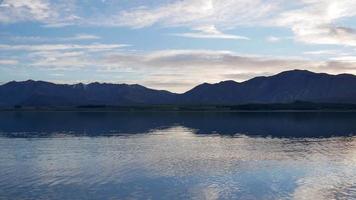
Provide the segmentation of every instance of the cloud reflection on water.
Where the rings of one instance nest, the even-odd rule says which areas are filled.
[[[233,137],[216,134],[209,135],[197,134],[197,130],[178,125],[172,127],[154,130],[146,133],[113,137],[86,137],[22,138],[0,138],[0,188],[4,189],[0,197],[28,197],[32,199],[59,199],[69,197],[76,198],[113,198],[123,199],[127,198],[142,199],[148,198],[159,199],[179,199],[183,198],[196,199],[292,199],[339,199],[355,197],[356,173],[356,137],[306,138],[288,138],[254,137],[243,135],[237,135]]]

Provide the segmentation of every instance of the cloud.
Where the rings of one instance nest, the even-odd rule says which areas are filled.
[[[355,56],[354,56],[356,52],[354,49],[346,48],[342,48],[344,49],[327,49],[321,50],[307,51],[303,52],[303,54],[309,57],[314,58],[333,61],[333,60],[344,61],[352,61],[352,60],[356,61]]]
[[[14,65],[18,64],[18,60],[8,59],[0,59],[0,65]]]
[[[324,44],[333,45],[356,46],[356,30],[346,20],[353,20],[356,16],[356,1],[350,0],[340,0],[336,1],[330,0],[301,0],[295,1],[273,0],[268,1],[262,0],[177,0],[159,4],[136,3],[134,7],[113,6],[107,7],[107,3],[104,2],[102,7],[94,9],[95,4],[90,3],[85,5],[78,1],[62,1],[40,0],[25,1],[17,0],[4,0],[0,5],[0,23],[12,23],[28,21],[40,22],[47,27],[59,27],[71,25],[100,26],[124,26],[134,28],[142,28],[155,25],[166,27],[175,27],[180,26],[191,28],[193,32],[174,34],[178,36],[194,38],[233,39],[247,39],[247,37],[222,33],[228,30],[240,27],[286,27],[294,33],[294,40],[309,44]],[[281,39],[271,35],[266,41],[277,42]],[[87,13],[82,10],[92,8],[93,12]]]
[[[4,48],[11,48],[15,51],[25,51],[25,56],[17,63],[13,62],[14,65],[26,66],[26,70],[35,70],[48,71],[41,73],[56,74],[63,74],[63,77],[72,76],[74,72],[82,79],[95,81],[100,80],[117,80],[114,82],[135,83],[142,84],[149,87],[168,90],[176,92],[183,92],[195,86],[204,82],[214,83],[230,79],[237,81],[243,81],[258,76],[262,76],[274,74],[287,70],[298,69],[305,69],[320,72],[326,72],[335,74],[342,73],[356,73],[356,62],[351,62],[351,57],[347,58],[331,59],[329,61],[309,60],[305,58],[291,57],[277,57],[265,55],[247,55],[229,51],[219,50],[191,49],[182,49],[164,50],[148,52],[130,51],[126,51],[120,48],[106,51],[94,51],[90,50],[90,45],[77,46],[25,45],[15,45]],[[5,47],[0,44],[0,50]]]
[[[341,51],[339,50],[318,50],[316,51],[309,51],[303,52],[303,54],[308,55],[333,55],[340,54]]]
[[[50,70],[65,70],[67,71],[83,69],[85,67],[95,65],[96,61],[91,58],[91,54],[85,51],[78,51],[78,49],[72,49],[68,50],[62,51],[64,50],[47,50],[31,52],[29,53],[27,58],[29,62],[27,66],[34,67],[39,67]]]
[[[249,73],[228,73],[223,75],[224,78],[225,76],[225,79],[232,80],[247,80],[253,77],[265,76],[269,76],[274,74],[266,72],[262,73],[261,72],[259,73],[251,72]]]
[[[93,40],[100,39],[100,37],[95,35],[85,34],[78,34],[72,37],[64,38],[64,40]]]
[[[0,45],[0,51],[14,51],[27,52],[23,57],[26,61],[26,66],[35,67],[39,67],[50,70],[78,70],[87,67],[100,65],[96,58],[101,56],[105,52],[113,52],[118,51],[125,47],[130,46],[123,44],[103,44],[96,43],[92,44],[85,45],[71,44],[51,44],[29,45]]]
[[[206,26],[201,26],[194,29],[197,32],[184,33],[176,34],[172,34],[174,35],[182,37],[194,38],[207,39],[225,39],[244,40],[249,40],[249,38],[244,36],[235,35],[222,33],[221,31],[217,30],[215,26],[213,25],[210,25]]]
[[[76,70],[91,66],[96,66],[100,64],[96,60],[96,58],[102,56],[106,52],[114,52],[122,50],[122,48],[129,46],[125,44],[108,44],[95,43],[86,45],[78,44],[50,44],[20,45],[16,45],[0,44],[0,52],[5,52],[7,53],[14,52],[21,55],[21,62],[10,62],[8,59],[6,63],[2,60],[1,64],[16,64],[25,66],[30,67],[40,67],[44,69],[53,70]]]
[[[12,23],[33,21],[34,22],[40,22],[46,24],[52,24],[69,23],[73,24],[79,22],[81,18],[75,14],[76,1],[62,1],[40,0],[33,0],[29,1],[23,0],[3,0],[0,4],[0,23]]]
[[[326,0],[315,1],[317,0],[284,1],[272,0],[273,1],[251,0],[222,0],[218,1],[212,0],[182,0],[152,8],[144,7],[122,11],[114,18],[108,20],[109,24],[120,26],[127,26],[135,28],[140,28],[155,25],[168,26],[176,26],[197,27],[206,25],[217,26],[230,29],[243,26],[276,27],[286,27],[292,30],[295,40],[301,42],[309,44],[322,44],[335,45],[356,46],[356,32],[354,28],[346,26],[339,21],[356,17],[356,2],[352,0],[340,0],[338,1]],[[199,29],[198,32],[175,34],[180,36],[198,38],[219,38],[224,38],[223,33],[207,34]],[[281,38],[271,36],[266,39],[271,42],[279,42]],[[234,38],[230,35],[225,35],[225,38]]]
[[[57,12],[52,11],[49,4],[47,1],[41,0],[21,1],[23,0],[5,0],[1,2],[0,11],[0,21],[3,22],[7,23],[21,21],[43,21],[50,18],[55,16]]]
[[[282,39],[280,37],[272,36],[268,36],[266,39],[266,41],[273,43],[278,42]]]
[[[70,71],[82,69],[85,67],[91,66],[95,65],[96,62],[92,59],[89,58],[85,56],[78,57],[76,56],[59,56],[55,57],[42,57],[41,59],[37,60],[36,60],[28,66],[31,66],[44,68],[52,71],[57,70],[61,70]]]
[[[43,23],[45,27],[59,27],[71,25],[117,26],[127,26],[135,28],[140,28],[158,24],[166,26],[184,26],[195,27],[209,24],[223,26],[233,26],[241,24],[250,24],[254,21],[260,20],[271,14],[278,6],[278,0],[269,1],[257,0],[188,0],[172,1],[151,7],[147,6],[143,0],[142,6],[123,8],[121,4],[110,5],[104,2],[99,10],[96,4],[91,3],[85,4],[85,8],[82,2],[78,1],[64,1],[42,0],[23,1],[19,0],[4,0],[0,5],[0,23],[13,23],[27,21],[34,21]],[[82,11],[83,9],[91,9],[91,14]]]
[[[214,67],[226,67],[226,69],[239,69],[246,68],[246,70],[253,70],[248,68],[256,67],[261,68],[263,65],[267,70],[267,67],[271,67],[276,68],[281,65],[287,65],[292,68],[304,63],[306,63],[299,59],[277,58],[266,56],[258,56],[238,54],[230,51],[204,50],[166,50],[150,52],[145,54],[115,54],[107,56],[107,61],[110,63],[114,63],[117,61],[121,63],[129,63],[134,62],[140,65],[154,66],[163,68],[178,67],[181,69],[188,68],[193,68],[199,66],[203,66],[208,70]]]
[[[333,57],[329,59],[333,61],[349,62],[356,63],[356,56],[341,56],[337,57]]]
[[[105,44],[95,43],[93,44],[84,45],[74,44],[48,44],[28,45],[16,45],[0,44],[0,52],[1,50],[10,51],[48,51],[67,50],[76,50],[84,49],[90,51],[100,51],[111,50],[126,47],[130,45],[124,44]]]
[[[289,27],[293,32],[295,36],[295,40],[310,44],[324,44],[335,45],[356,46],[356,33],[354,29],[350,27],[337,25],[339,21],[356,16],[356,2],[351,0],[340,0],[336,1],[326,0],[319,1],[309,0],[304,0],[299,8],[289,10],[282,12],[279,16],[272,24]]]
[[[205,82],[209,82],[213,83],[228,79],[232,79],[238,81],[243,81],[256,76],[267,75],[278,73],[282,71],[296,69],[305,69],[317,72],[326,72],[334,74],[343,73],[356,73],[356,63],[343,60],[333,60],[327,61],[309,60],[302,58],[282,58],[264,55],[245,55],[227,51],[197,50],[165,50],[146,53],[136,54],[127,53],[109,54],[103,57],[101,66],[110,67],[110,70],[130,68],[133,73],[143,73],[144,77],[140,76],[139,82],[148,86],[160,89],[166,89],[178,92],[182,92],[198,84]],[[137,83],[138,79],[133,81]],[[159,76],[156,75],[159,71]]]
[[[102,38],[98,36],[90,34],[76,34],[76,35],[68,37],[52,37],[34,36],[11,36],[5,35],[5,37],[3,36],[5,38],[13,41],[20,42],[49,42],[58,41],[56,42],[65,41],[74,41],[93,40],[98,40]]]
[[[172,3],[159,6],[155,8],[141,7],[120,12],[119,15],[109,21],[109,24],[121,26],[129,26],[135,28],[140,28],[154,25],[155,24],[159,24],[167,26],[200,26],[210,24],[224,26],[233,26],[245,24],[251,24],[264,18],[271,14],[275,10],[279,7],[277,1],[247,0],[183,0],[181,1],[176,1]]]

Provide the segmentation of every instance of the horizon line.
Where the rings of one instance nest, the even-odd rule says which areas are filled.
[[[0,82],[0,86],[2,86],[13,82],[17,83],[32,82],[43,82],[58,85],[70,85],[68,86],[80,85],[101,84],[122,85],[135,86],[135,85],[147,88],[148,89],[160,91],[164,91],[169,92],[175,94],[183,94],[199,86],[200,85],[207,84],[212,85],[231,81],[237,83],[243,83],[256,78],[263,77],[272,77],[283,73],[290,72],[307,72],[309,73],[323,75],[321,74],[332,76],[347,75],[356,76],[355,74],[348,73],[344,73],[334,74],[323,72],[317,72],[309,70],[303,69],[291,69],[293,70],[289,70],[281,71],[272,75],[260,76],[256,76],[245,80],[240,82],[232,79],[222,80],[218,82],[211,83],[207,82],[202,82],[183,92],[174,92],[164,89],[154,89],[156,88],[146,86],[142,84],[134,83],[130,84],[128,83],[106,82],[94,81],[86,83],[82,82],[80,82],[74,83],[76,82],[68,83],[61,83],[53,81],[39,80],[30,79],[24,80],[15,80],[4,82]]]

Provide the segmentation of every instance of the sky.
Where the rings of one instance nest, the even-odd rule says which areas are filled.
[[[141,84],[147,87],[181,93],[186,91],[197,85],[205,82],[212,83],[228,80],[242,81],[258,76],[266,76],[293,69],[302,69],[333,74],[348,73],[356,74],[356,0],[351,0],[0,0],[0,84],[14,80],[21,81],[30,79],[70,84],[75,83],[105,82],[116,83]]]

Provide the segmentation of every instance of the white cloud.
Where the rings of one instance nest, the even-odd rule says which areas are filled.
[[[183,0],[181,1],[177,1],[154,8],[141,7],[127,11],[123,11],[117,16],[107,22],[113,25],[128,26],[136,28],[140,28],[153,25],[154,24],[160,24],[168,26],[192,26],[194,27],[208,24],[224,26],[233,26],[245,24],[251,24],[264,18],[271,14],[271,12],[278,8],[278,1],[272,0],[273,1],[251,0]]]
[[[7,39],[18,42],[44,42],[63,41],[73,41],[92,40],[97,40],[102,38],[100,37],[95,35],[89,34],[76,34],[76,35],[68,37],[52,37],[34,36],[7,36],[6,39]]]
[[[81,57],[75,56],[54,56],[50,57],[42,57],[39,59],[28,65],[31,66],[40,67],[51,70],[64,70],[68,71],[82,69],[82,68],[95,65],[96,62],[86,56],[79,56]]]
[[[14,45],[0,44],[0,52],[3,51],[7,52],[11,51],[22,52],[27,52],[21,57],[26,62],[25,66],[32,67],[40,67],[44,69],[55,70],[76,70],[81,69],[85,67],[92,66],[97,66],[101,64],[95,59],[101,55],[106,52],[113,52],[120,51],[124,47],[130,46],[123,44],[105,44],[96,43],[92,44],[85,45],[73,44],[49,44],[27,45]],[[5,64],[10,64],[8,60]],[[10,63],[12,64],[19,64],[21,63]],[[5,63],[3,60],[0,64]]]
[[[356,63],[356,56],[340,56],[338,57],[334,57],[330,58],[330,60],[335,61],[345,62],[349,62]]]
[[[174,34],[174,35],[182,37],[194,38],[209,39],[225,39],[244,40],[249,40],[249,38],[248,37],[230,34],[227,34],[223,33],[217,29],[216,28],[214,25],[210,25],[206,26],[201,26],[194,29],[197,32],[182,33],[178,34]]]
[[[16,45],[0,44],[0,52],[1,50],[10,51],[46,51],[65,50],[73,50],[84,49],[90,51],[102,51],[116,49],[126,47],[130,45],[122,44],[105,44],[95,43],[93,44],[84,45],[74,44],[49,44],[29,45]]]
[[[27,62],[26,66],[31,68],[35,67],[35,68],[43,70],[56,71],[60,70],[61,71],[76,71],[90,68],[94,67],[95,68],[100,68],[102,63],[101,64],[99,60],[104,52],[95,52],[89,51],[85,49],[69,49],[63,50],[50,50],[34,51],[28,52],[26,58]],[[50,73],[53,74],[53,72]]]
[[[26,53],[21,56],[23,61],[19,62],[10,60],[0,60],[0,64],[11,64],[13,65],[18,64],[22,64],[28,67],[40,67],[44,69],[55,70],[77,70],[85,67],[92,66],[96,66],[100,64],[96,59],[106,52],[112,52],[121,51],[125,47],[130,46],[123,44],[106,44],[94,43],[92,44],[83,45],[77,44],[49,44],[27,45],[16,45],[0,44],[0,52],[8,52],[14,51],[20,53]]]
[[[356,52],[355,50],[349,48],[346,48],[342,49],[331,49],[321,50],[309,51],[303,52],[303,54],[311,58],[317,58],[327,60],[335,60],[335,58],[343,58],[347,57],[351,58],[355,56]],[[341,59],[337,59],[340,61],[341,61]],[[349,60],[351,59],[346,59]]]
[[[18,64],[18,60],[8,59],[0,59],[0,65],[13,65]]]
[[[155,8],[139,7],[135,9],[123,11],[116,17],[108,20],[109,25],[128,26],[136,28],[140,28],[157,24],[164,26],[176,26],[197,27],[209,24],[212,26],[218,26],[224,28],[235,28],[241,26],[256,26],[263,27],[268,26],[273,27],[280,26],[290,28],[294,34],[294,40],[310,44],[328,44],[335,45],[356,46],[356,31],[351,27],[346,26],[339,21],[356,17],[356,1],[350,0],[308,0],[290,1],[274,0],[270,1],[254,0],[183,0],[159,6]],[[206,32],[200,30],[197,32],[177,34],[184,37],[207,38],[217,38],[223,34],[206,34]],[[270,36],[266,41],[275,42],[280,41],[281,38]],[[225,38],[232,38],[233,36],[225,34]]]
[[[319,50],[315,51],[309,51],[303,52],[303,54],[310,55],[331,55],[340,54],[340,50]]]
[[[356,1],[350,0],[337,0],[339,1],[325,0],[318,1],[312,0],[303,0],[301,8],[289,10],[282,12],[278,18],[274,23],[275,24],[288,27],[293,31],[296,40],[306,43],[313,44],[328,44],[335,45],[356,46],[356,31],[352,28],[338,25],[339,21],[345,19],[356,16]]]
[[[356,31],[344,21],[356,18],[356,0],[300,0],[296,1],[274,0],[184,0],[168,1],[162,4],[151,6],[143,1],[142,6],[127,8],[123,11],[121,6],[114,7],[105,12],[99,9],[94,9],[93,13],[89,14],[82,12],[83,3],[76,1],[33,0],[29,1],[19,0],[4,0],[0,5],[0,23],[13,23],[21,21],[36,21],[41,22],[48,27],[58,27],[70,25],[111,26],[126,26],[134,28],[141,28],[154,25],[169,27],[176,26],[183,26],[196,30],[191,32],[175,34],[183,37],[200,38],[241,39],[246,39],[246,37],[222,33],[228,30],[243,26],[274,27],[285,27],[291,29],[294,34],[295,40],[309,44],[328,44],[335,45],[356,46]],[[272,36],[266,39],[273,43],[282,39]],[[87,4],[90,6],[94,7],[94,4]]]
[[[78,34],[72,37],[64,38],[62,39],[64,40],[93,40],[100,39],[100,37],[95,35],[87,34]]]
[[[267,41],[272,43],[277,42],[278,42],[282,39],[280,37],[272,36],[268,36],[266,39]]]
[[[5,0],[1,2],[0,11],[0,21],[5,22],[9,22],[7,23],[18,21],[32,21],[30,20],[38,21],[42,21],[50,18],[55,16],[56,12],[52,11],[48,2],[44,0],[33,0],[29,1],[19,0]]]
[[[40,22],[46,24],[53,24],[69,23],[73,24],[78,22],[81,18],[75,15],[75,9],[74,9],[76,2],[74,1],[62,1],[40,0],[3,0],[0,4],[0,23],[12,23],[30,21]]]

